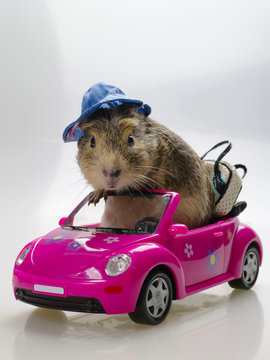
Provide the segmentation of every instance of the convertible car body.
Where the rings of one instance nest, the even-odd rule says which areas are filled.
[[[90,193],[68,217],[60,220],[60,226],[46,235],[40,237],[26,245],[16,259],[13,277],[13,286],[16,299],[37,306],[56,309],[94,313],[119,314],[128,312],[132,320],[140,323],[157,324],[164,320],[169,311],[172,300],[177,300],[227,281],[233,287],[248,289],[253,286],[257,278],[263,252],[260,239],[254,230],[239,222],[238,217],[225,218],[207,226],[190,230],[184,224],[173,224],[173,215],[180,201],[180,195],[175,192],[153,191],[115,193],[107,194],[124,206],[128,218],[130,212],[136,220],[136,224],[120,227],[101,227],[99,222],[92,224],[90,215],[81,218],[77,226],[75,223],[84,209],[98,213],[94,205],[88,205]],[[141,219],[137,209],[143,207],[145,216]]]

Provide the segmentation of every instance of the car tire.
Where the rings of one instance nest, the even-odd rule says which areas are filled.
[[[258,277],[260,260],[258,250],[254,247],[250,247],[247,251],[244,257],[244,259],[242,267],[242,274],[241,278],[230,281],[229,280],[229,285],[233,288],[239,289],[243,289],[247,290],[253,287]]]
[[[134,312],[130,313],[129,312],[129,316],[134,322],[142,324],[155,325],[160,324],[167,316],[169,312],[171,306],[173,293],[172,284],[170,279],[166,273],[158,271],[149,274],[144,283],[142,287],[136,307]]]

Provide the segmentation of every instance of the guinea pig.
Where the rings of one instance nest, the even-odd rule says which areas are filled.
[[[80,128],[86,134],[78,142],[78,149],[77,160],[80,168],[87,182],[95,188],[93,202],[97,202],[108,190],[121,190],[146,188],[180,192],[181,200],[172,220],[176,223],[183,223],[190,229],[202,226],[208,223],[212,216],[215,204],[215,199],[209,175],[203,162],[192,148],[179,136],[164,126],[144,115],[135,107],[125,104],[111,109],[100,109],[79,124]],[[106,202],[103,224],[111,225],[110,218],[115,212],[113,200],[110,204]]]

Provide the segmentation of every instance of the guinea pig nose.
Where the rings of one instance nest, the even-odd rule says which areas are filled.
[[[113,177],[118,177],[120,175],[121,171],[121,169],[118,169],[114,171],[111,175]]]
[[[121,171],[121,169],[111,170],[104,169],[103,172],[104,176],[107,177],[118,177],[120,175]]]

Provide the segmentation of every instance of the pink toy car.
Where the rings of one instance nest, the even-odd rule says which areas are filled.
[[[169,312],[172,300],[182,299],[189,295],[228,281],[232,288],[250,289],[256,282],[263,255],[262,244],[257,234],[249,227],[240,223],[237,217],[229,217],[204,227],[189,230],[184,224],[173,224],[173,215],[180,201],[180,195],[174,192],[154,191],[107,193],[125,206],[126,216],[134,217],[139,206],[143,210],[144,217],[128,227],[101,227],[99,222],[89,224],[89,211],[93,210],[93,217],[99,216],[98,206],[88,205],[90,193],[68,217],[60,220],[60,227],[26,245],[17,258],[14,269],[13,284],[16,299],[40,307],[81,312],[114,314],[127,313],[134,322],[156,325],[163,321]]]

